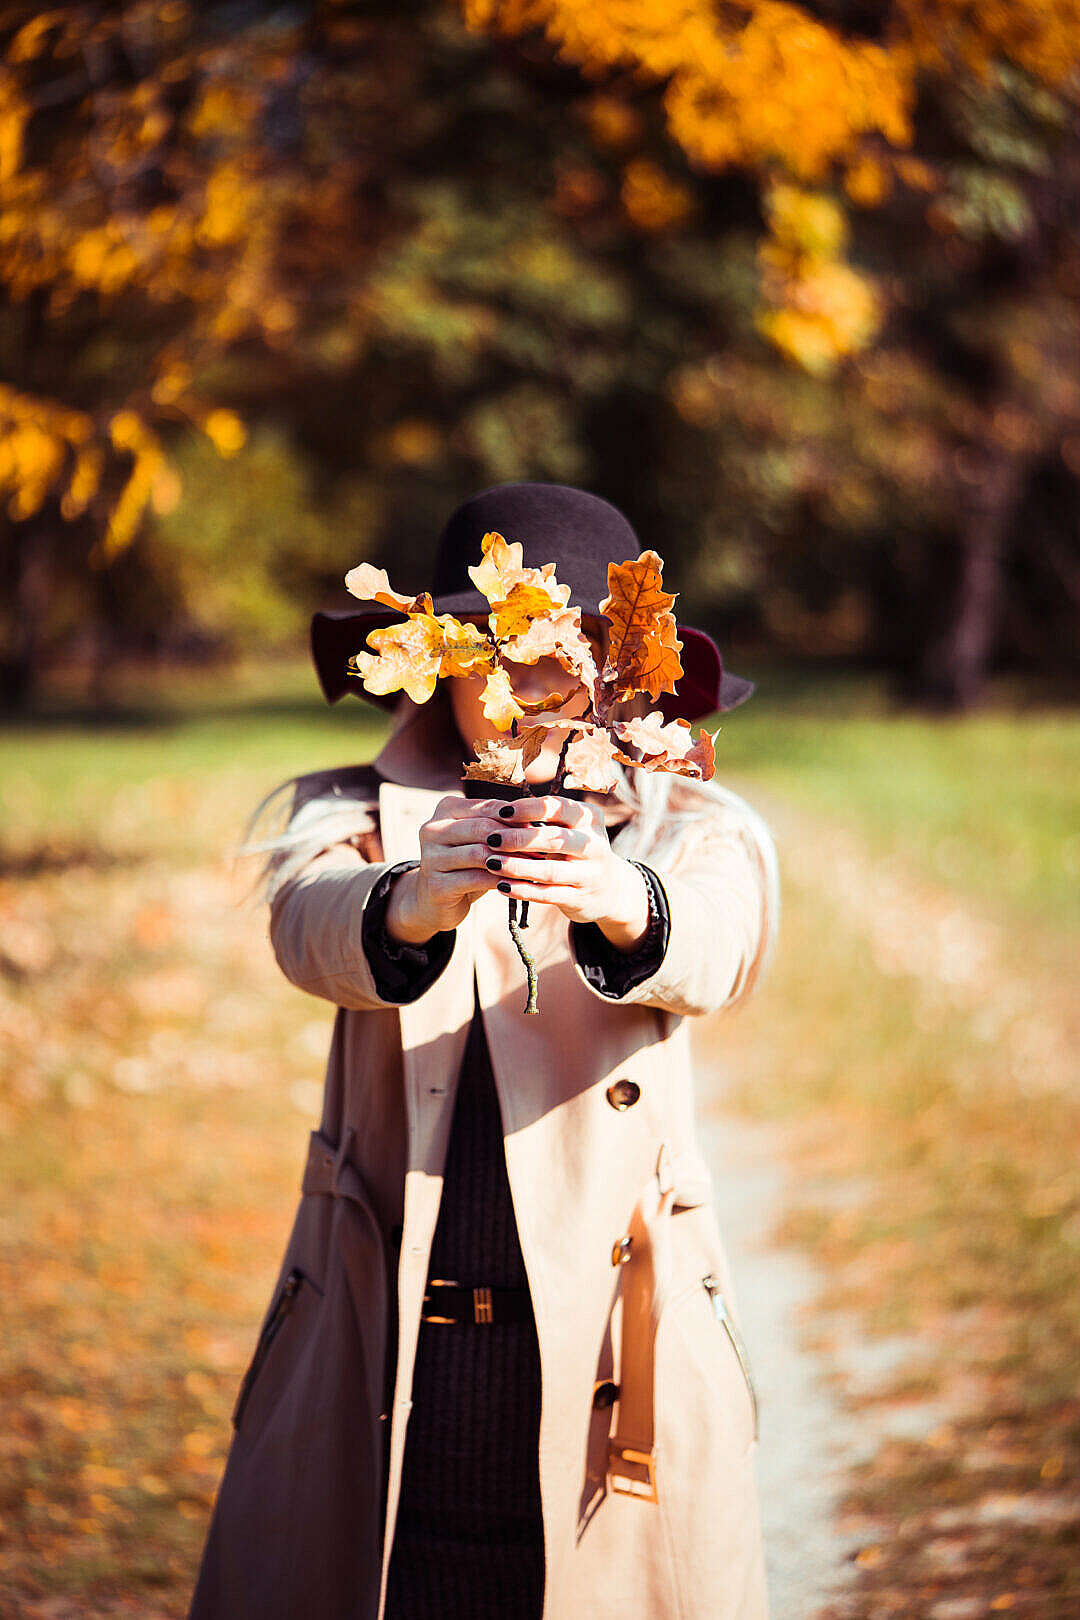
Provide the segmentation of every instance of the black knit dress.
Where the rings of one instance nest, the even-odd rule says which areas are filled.
[[[542,1381],[535,1323],[531,1315],[522,1322],[419,1324],[400,1497],[388,1578],[386,1620],[541,1620],[546,1559],[537,1461]],[[474,1011],[460,1070],[428,1275],[474,1285],[528,1287],[506,1167],[501,1113],[474,979]],[[394,878],[416,860],[390,867],[364,907],[363,943],[381,996],[398,1001],[413,1001],[435,980],[453,952],[454,932],[439,933],[423,947],[404,946],[387,935],[382,923]],[[667,946],[667,896],[652,869],[640,866],[650,888],[650,931],[633,953],[617,952],[594,924],[572,924],[576,954],[592,984],[614,999],[656,970]]]

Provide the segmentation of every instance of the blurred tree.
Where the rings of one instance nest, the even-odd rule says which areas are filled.
[[[831,386],[805,391],[777,376],[743,334],[703,361],[679,368],[671,388],[683,416],[715,434],[722,470],[714,510],[732,509],[745,546],[775,555],[783,532],[804,575],[816,549],[828,609],[857,644],[876,640],[909,673],[908,690],[946,708],[978,702],[1006,617],[1021,618],[1010,591],[1022,574],[1052,575],[1076,614],[1080,564],[1075,535],[1028,522],[1039,469],[1065,471],[1075,503],[1080,421],[1080,0],[898,0],[874,8],[854,0],[797,5],[781,0],[689,0],[680,8],[600,0],[460,0],[470,27],[507,38],[543,38],[560,63],[575,65],[596,91],[595,133],[633,166],[648,162],[639,110],[656,86],[666,143],[678,145],[703,190],[710,175],[741,169],[760,186],[767,232],[757,245],[754,326],[785,357]],[[893,549],[911,529],[911,499],[923,515],[914,550],[935,554],[898,627],[895,615],[906,570],[838,555],[841,536]],[[760,561],[740,571],[776,632],[792,626],[790,588],[770,591]],[[849,611],[870,570],[884,580],[872,617]],[[856,237],[866,269],[847,264],[851,207],[861,215]],[[1062,649],[1076,666],[1075,627]],[[899,434],[907,439],[908,464],[894,453]],[[694,206],[686,186],[677,222]]]
[[[117,6],[6,7],[0,15],[0,475],[12,540],[1,558],[0,666],[9,700],[28,696],[35,665],[67,635],[80,602],[107,648],[136,633],[173,644],[187,619],[232,642],[263,628],[285,637],[360,555],[379,552],[419,588],[435,529],[465,491],[510,477],[589,483],[622,503],[683,583],[682,607],[725,629],[741,624],[783,647],[881,655],[942,704],[973,702],[995,649],[1043,665],[1054,651],[1037,618],[1076,586],[1075,483],[1080,471],[1076,310],[1080,281],[1075,0],[981,7],[964,0],[660,5],[548,0],[193,5],[136,0]]]

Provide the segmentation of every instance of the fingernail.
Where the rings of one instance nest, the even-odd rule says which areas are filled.
[[[501,880],[497,885],[497,889],[502,892],[508,894],[510,893],[511,886],[509,882],[505,880]]]
[[[500,807],[498,812],[499,816],[505,819],[513,818],[514,812],[514,807],[508,803]]]
[[[501,845],[502,839],[502,835],[496,831],[488,835],[486,840],[487,844],[493,847],[497,847]]]
[[[502,862],[500,858],[496,856],[489,856],[485,862],[487,869],[494,871],[501,870]]]

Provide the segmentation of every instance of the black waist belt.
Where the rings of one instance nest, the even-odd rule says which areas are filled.
[[[428,1279],[420,1320],[431,1323],[451,1323],[466,1322],[484,1324],[529,1321],[532,1315],[531,1295],[528,1287],[475,1286],[470,1287],[449,1279]]]

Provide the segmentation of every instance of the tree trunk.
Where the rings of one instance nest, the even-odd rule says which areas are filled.
[[[10,634],[0,659],[0,709],[24,712],[29,708],[37,691],[43,640],[43,631],[48,605],[52,547],[51,524],[47,518],[32,518],[14,525],[12,532],[13,579]]]
[[[984,697],[1001,617],[1005,550],[1022,483],[1022,458],[980,451],[966,478],[965,516],[961,533],[961,564],[950,621],[942,637],[929,647],[922,664],[921,696],[930,707],[958,713],[976,707]]]

